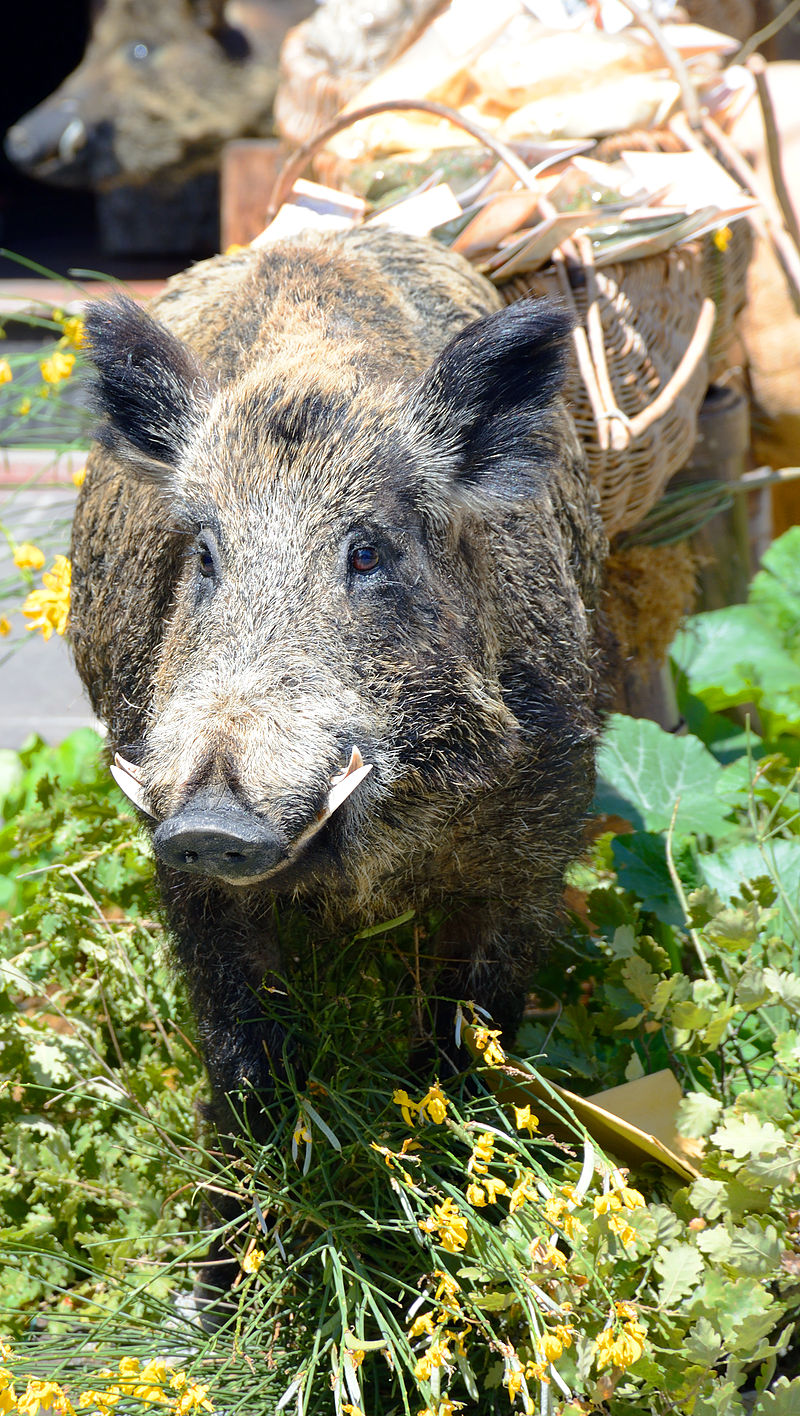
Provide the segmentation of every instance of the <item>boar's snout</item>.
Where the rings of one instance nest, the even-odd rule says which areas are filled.
[[[268,825],[238,803],[230,791],[207,788],[196,793],[180,811],[160,824],[154,835],[154,849],[159,860],[171,868],[186,872],[220,878],[231,882],[252,880],[267,875],[285,860],[288,853],[285,841]]]

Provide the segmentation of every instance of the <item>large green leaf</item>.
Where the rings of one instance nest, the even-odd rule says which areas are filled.
[[[791,651],[800,645],[800,526],[791,528],[777,541],[770,546],[762,558],[762,568],[753,579],[749,591],[749,599],[778,630],[783,640],[784,647]]]
[[[676,803],[680,799],[675,825],[677,835],[704,834],[723,836],[732,830],[726,818],[726,807],[714,797],[715,786],[722,769],[716,759],[696,738],[675,736],[666,732],[653,722],[614,714],[610,719],[598,756],[598,772],[601,782],[595,803],[604,811],[603,785],[612,787],[616,798],[631,804],[650,833],[669,828]]]
[[[685,676],[689,690],[714,712],[734,705],[752,703],[758,707],[767,733],[776,736],[783,732],[800,733],[800,662],[784,648],[784,640],[779,630],[756,605],[738,605],[693,616],[674,640],[671,652],[674,660]]]

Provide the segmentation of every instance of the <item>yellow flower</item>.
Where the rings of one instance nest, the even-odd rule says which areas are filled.
[[[609,1215],[608,1220],[608,1227],[621,1241],[626,1247],[636,1242],[636,1232],[631,1225],[627,1223],[621,1215],[614,1213]]]
[[[6,615],[0,615],[0,637],[7,637],[12,631],[12,626],[10,621]]]
[[[186,1373],[182,1371],[172,1374],[169,1382],[170,1388],[178,1391],[185,1387],[187,1382]]]
[[[432,1276],[439,1280],[435,1295],[435,1299],[438,1303],[444,1295],[448,1300],[453,1300],[460,1291],[460,1286],[456,1279],[446,1272],[439,1270],[434,1270]]]
[[[517,1369],[513,1370],[506,1368],[503,1380],[508,1390],[510,1402],[514,1402],[522,1387],[524,1377],[521,1369]]]
[[[19,1399],[17,1405],[20,1416],[75,1416],[74,1408],[60,1385],[54,1382],[46,1382],[30,1379],[26,1391]]]
[[[414,1375],[419,1380],[429,1380],[434,1371],[451,1364],[452,1357],[446,1336],[441,1336],[433,1339],[427,1351],[415,1364]]]
[[[575,1330],[563,1324],[559,1324],[554,1327],[553,1332],[558,1338],[564,1348],[571,1347]]]
[[[0,1413],[15,1413],[18,1409],[15,1390],[11,1372],[5,1368],[0,1368]],[[10,1351],[5,1352],[1,1355],[10,1356]],[[6,1345],[0,1343],[0,1350]]]
[[[732,233],[729,227],[726,225],[714,231],[712,239],[715,246],[720,252],[725,253],[732,238]]]
[[[39,365],[42,377],[46,383],[55,385],[70,377],[75,363],[75,354],[67,353],[60,349],[56,349],[50,356],[40,361]]]
[[[187,1413],[198,1410],[213,1411],[213,1405],[206,1395],[209,1389],[209,1384],[194,1384],[188,1386],[180,1395],[174,1408],[175,1416],[187,1416]]]
[[[529,1254],[532,1266],[536,1268],[541,1265],[549,1266],[562,1271],[566,1268],[566,1257],[558,1248],[554,1239],[546,1243],[542,1238],[538,1238],[529,1245]]]
[[[263,1250],[257,1247],[253,1247],[246,1255],[242,1262],[242,1270],[247,1274],[253,1274],[257,1273],[263,1263],[266,1256]]]
[[[624,1206],[632,1210],[640,1207],[645,1208],[647,1203],[640,1192],[627,1186],[622,1186],[618,1192]]]
[[[97,1408],[103,1413],[113,1407],[120,1398],[119,1388],[111,1387],[101,1391],[89,1389],[81,1393],[79,1400],[79,1408],[84,1409],[91,1406]]]
[[[595,1197],[594,1202],[594,1213],[595,1217],[606,1215],[613,1211],[621,1209],[622,1204],[621,1198],[612,1192]]]
[[[420,1315],[415,1319],[408,1331],[408,1337],[411,1339],[420,1336],[424,1333],[433,1338],[435,1329],[432,1314],[429,1312]]]
[[[525,1171],[515,1181],[510,1194],[509,1204],[510,1212],[513,1213],[528,1200],[536,1198],[535,1177],[531,1171]]]
[[[22,610],[31,622],[26,627],[30,630],[40,630],[45,640],[49,640],[54,631],[60,635],[65,634],[68,618],[71,581],[71,565],[66,557],[59,555],[55,559],[51,570],[43,575],[43,588],[30,592],[23,603]]]
[[[487,1172],[488,1166],[493,1158],[495,1139],[489,1131],[480,1134],[474,1144],[471,1156],[467,1165],[467,1174],[484,1176]]]
[[[401,1089],[394,1090],[392,1099],[393,1103],[401,1108],[404,1121],[410,1127],[414,1125],[414,1114],[419,1111],[419,1104],[413,1102],[406,1091]]]
[[[86,334],[84,320],[78,316],[72,316],[60,320],[63,331],[63,339],[59,342],[63,345],[78,349],[85,347],[86,341]]]
[[[623,1325],[621,1332],[615,1336],[613,1328],[608,1328],[595,1339],[595,1355],[598,1368],[611,1365],[624,1370],[633,1365],[643,1355],[645,1331],[638,1323],[628,1322]]]
[[[16,566],[21,569],[39,570],[44,566],[46,557],[39,547],[30,542],[21,542],[14,548],[13,559]]]
[[[460,1402],[454,1401],[447,1396],[440,1401],[436,1416],[452,1416],[455,1411],[463,1409],[464,1404]]]
[[[13,378],[13,373],[10,365],[7,359],[3,358],[0,361],[0,385],[11,382]]]
[[[85,465],[78,469],[71,474],[71,479],[74,486],[79,489],[84,484],[87,469]]]
[[[549,1384],[550,1380],[548,1369],[548,1364],[541,1362],[527,1361],[525,1371],[526,1380],[544,1382]]]
[[[636,1306],[632,1303],[627,1301],[615,1302],[615,1310],[618,1317],[628,1320],[636,1321],[637,1315],[637,1311]]]
[[[531,1111],[530,1105],[526,1104],[523,1108],[513,1105],[516,1126],[518,1130],[527,1129],[531,1135],[538,1129],[539,1124],[539,1120]]]
[[[360,1408],[350,1403],[342,1403],[342,1409],[346,1414],[346,1416],[363,1416],[363,1413]]]
[[[437,1082],[430,1087],[429,1091],[419,1104],[419,1115],[426,1113],[435,1124],[442,1124],[446,1118],[448,1101]]]
[[[0,1358],[7,1360],[13,1359],[14,1354],[11,1345],[4,1340],[0,1338]]]
[[[26,396],[20,400],[13,411],[20,416],[27,416],[31,410],[31,402],[30,398]]]
[[[447,1252],[458,1253],[464,1248],[468,1237],[468,1228],[466,1220],[450,1197],[434,1208],[434,1214],[422,1221],[418,1221],[419,1228],[428,1233],[438,1232],[442,1246]]]
[[[473,1182],[468,1185],[466,1192],[466,1198],[468,1203],[474,1207],[484,1207],[487,1203],[486,1191],[479,1185]]]
[[[538,1345],[543,1359],[548,1362],[556,1362],[563,1354],[563,1344],[555,1332],[544,1332],[539,1341]]]
[[[502,1066],[506,1061],[506,1056],[498,1041],[501,1036],[501,1030],[491,1030],[483,1026],[478,1026],[474,1028],[473,1036],[476,1048],[483,1053],[485,1063],[491,1067]]]

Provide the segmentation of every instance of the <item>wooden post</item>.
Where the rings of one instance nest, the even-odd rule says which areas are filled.
[[[223,150],[221,173],[220,204],[221,250],[226,250],[230,245],[246,245],[265,228],[268,201],[278,174],[288,155],[286,147],[277,139],[235,140],[226,144]]]
[[[717,609],[746,600],[753,559],[751,547],[747,496],[737,495],[730,509],[715,516],[691,539],[691,547],[698,559],[698,610]],[[712,385],[699,412],[697,442],[686,468],[673,479],[671,486],[709,480],[738,482],[746,469],[750,440],[749,403],[745,393],[731,386]],[[750,497],[770,497],[767,491],[750,493]]]

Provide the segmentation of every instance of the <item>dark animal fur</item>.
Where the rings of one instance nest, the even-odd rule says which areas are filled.
[[[303,239],[211,260],[174,279],[148,316],[126,301],[92,309],[87,320],[108,424],[89,464],[74,527],[72,634],[77,665],[114,746],[139,763],[157,818],[168,819],[209,784],[232,795],[290,846],[323,801],[330,779],[357,743],[373,772],[301,855],[277,876],[242,887],[161,868],[163,898],[194,1005],[219,1121],[227,1114],[226,1097],[247,1085],[267,1099],[282,1037],[258,1015],[257,992],[284,968],[274,928],[274,900],[306,916],[311,936],[331,937],[408,909],[446,906],[447,922],[437,940],[439,994],[476,999],[512,1030],[537,957],[557,927],[564,869],[575,854],[592,789],[597,663],[595,622],[604,540],[572,423],[559,395],[568,322],[549,304],[525,302],[501,311],[496,293],[459,258],[428,242],[366,228],[341,237]],[[363,543],[379,547],[383,563],[371,575],[355,576],[347,552]],[[202,536],[213,538],[216,573],[211,582],[198,572]]]

